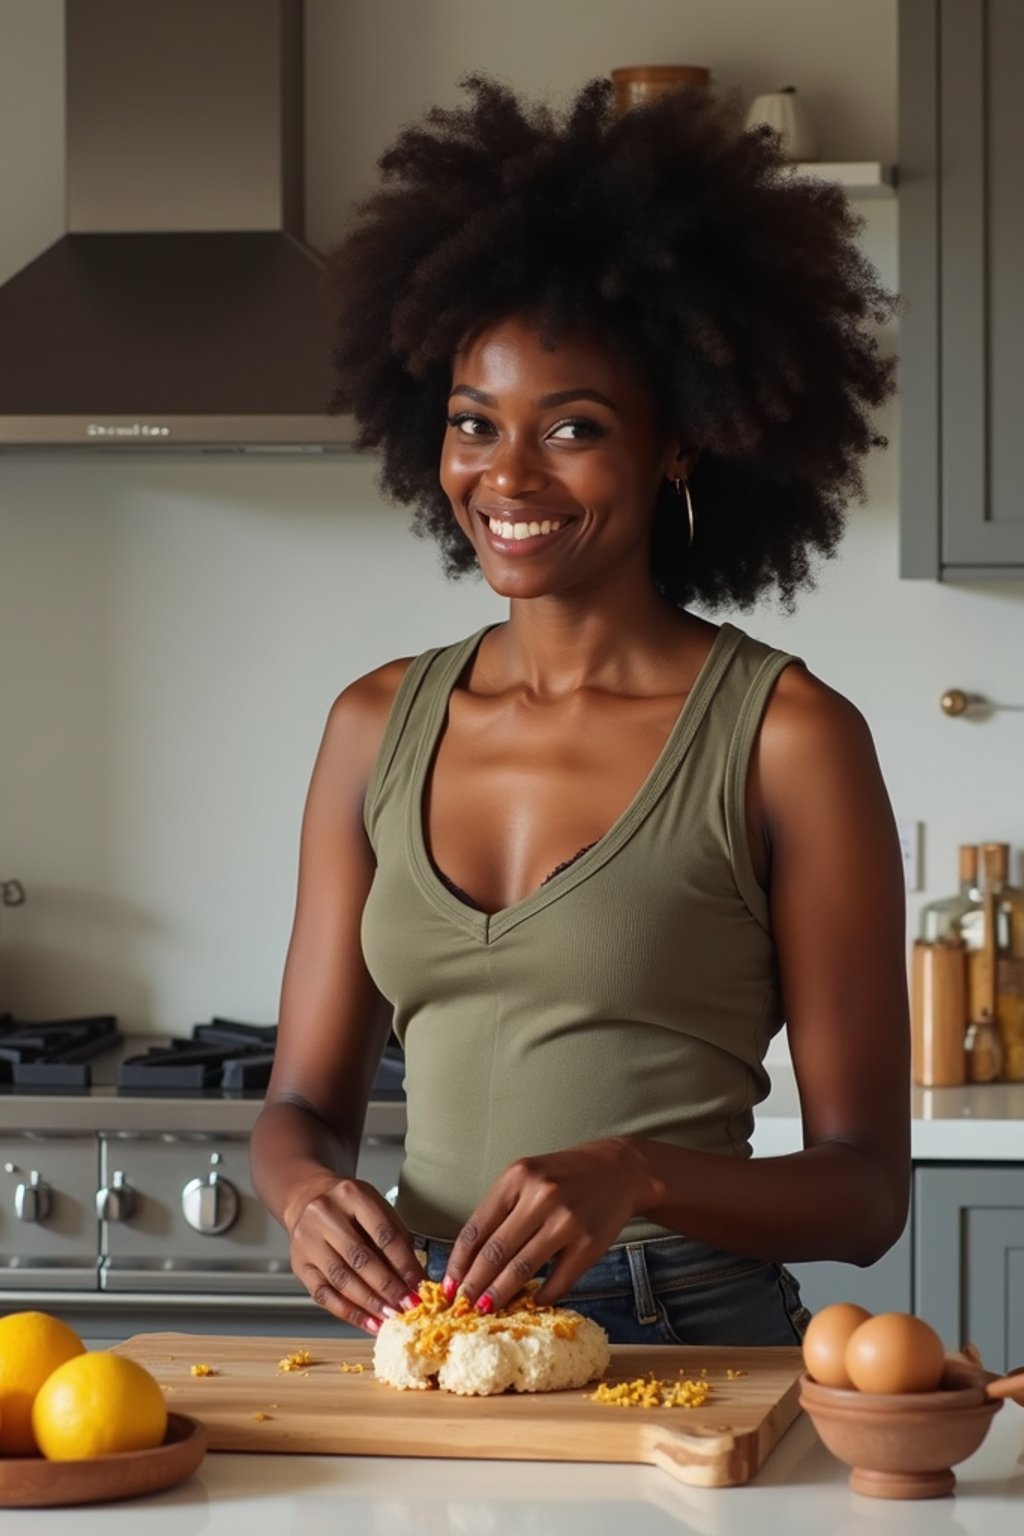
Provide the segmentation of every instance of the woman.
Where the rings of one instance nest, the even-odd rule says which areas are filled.
[[[690,604],[748,606],[773,586],[790,606],[816,555],[833,553],[872,433],[868,413],[891,392],[891,370],[868,331],[891,305],[851,240],[856,226],[838,190],[785,179],[772,136],[741,133],[729,108],[684,92],[614,121],[606,83],[588,85],[559,120],[485,79],[470,79],[471,104],[404,131],[380,163],[386,179],[331,262],[338,406],[356,412],[364,443],[383,450],[383,490],[415,508],[419,530],[438,538],[449,573],[477,570],[509,603],[507,621],[421,657],[390,662],[346,688],[332,709],[310,786],[274,1073],[251,1146],[255,1187],[290,1234],[293,1268],[322,1307],[373,1334],[392,1312],[412,1305],[425,1273],[487,1313],[541,1274],[541,1301],[562,1300],[602,1322],[614,1342],[794,1343],[808,1318],[782,1260],[875,1261],[903,1230],[909,1194],[909,1111],[902,871],[892,817],[868,731],[859,713],[794,658],[690,612]],[[373,1076],[392,1023],[407,1053],[408,1136],[396,1209],[356,1176],[356,1155]],[[799,1084],[806,1147],[792,1156],[750,1160],[751,1109],[769,1091],[763,1055],[784,1021]]]

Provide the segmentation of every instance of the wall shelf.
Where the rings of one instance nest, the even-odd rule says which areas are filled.
[[[876,162],[833,162],[815,161],[795,163],[788,168],[791,175],[830,181],[842,185],[851,198],[890,198],[895,195],[896,167]]]

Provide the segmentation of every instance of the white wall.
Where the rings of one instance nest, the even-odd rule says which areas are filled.
[[[406,512],[382,505],[368,464],[120,460],[0,460],[0,878],[21,877],[31,897],[24,909],[0,911],[0,1005],[30,1017],[111,1007],[133,1028],[181,1030],[216,1011],[264,1021],[273,1017],[293,898],[297,832],[307,777],[330,699],[349,679],[385,658],[458,637],[500,613],[500,603],[475,582],[444,583],[433,550],[406,533]],[[895,7],[890,0],[630,0],[519,0],[515,8],[479,0],[311,0],[309,7],[309,228],[319,244],[341,231],[349,199],[368,185],[374,159],[396,126],[432,99],[454,100],[456,76],[472,66],[502,72],[528,91],[559,93],[617,64],[663,61],[709,63],[720,86],[744,93],[794,82],[816,114],[823,157],[896,159]],[[815,671],[856,700],[871,722],[897,810],[925,822],[928,894],[952,888],[957,840],[1001,837],[1024,845],[1024,799],[1019,792],[1024,714],[995,715],[986,725],[945,719],[937,699],[950,684],[1024,704],[1024,586],[1008,584],[956,588],[897,580],[897,410],[882,423],[893,445],[870,461],[868,506],[853,509],[847,543],[792,619],[770,607],[739,622],[805,657]],[[865,244],[890,281],[895,279],[896,203],[866,204]],[[58,1],[32,0],[39,29],[26,56],[46,64]],[[52,226],[53,156],[44,146],[35,231]],[[0,40],[26,8],[20,0],[0,0]],[[24,250],[0,241],[0,270],[15,270]],[[6,142],[11,99],[0,90],[0,146]],[[11,184],[0,152],[2,208]]]

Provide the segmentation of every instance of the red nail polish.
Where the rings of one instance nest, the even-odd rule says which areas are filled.
[[[417,1292],[411,1291],[403,1297],[403,1307],[407,1310],[411,1310],[422,1305],[422,1299]]]
[[[368,1315],[365,1319],[364,1325],[371,1333],[376,1334],[379,1332],[381,1325],[380,1320]]]
[[[485,1292],[478,1300],[476,1304],[476,1309],[483,1314],[489,1314],[493,1309],[493,1300],[489,1293]]]
[[[442,1283],[442,1291],[445,1299],[451,1302],[455,1295],[458,1288],[458,1281],[446,1275]]]

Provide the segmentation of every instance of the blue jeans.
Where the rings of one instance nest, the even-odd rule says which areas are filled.
[[[579,1278],[559,1302],[600,1323],[613,1344],[727,1346],[799,1345],[811,1315],[801,1302],[797,1280],[780,1264],[730,1255],[677,1235],[615,1245]],[[442,1280],[452,1243],[413,1235],[429,1280]],[[551,1268],[546,1265],[539,1273],[542,1278]]]

